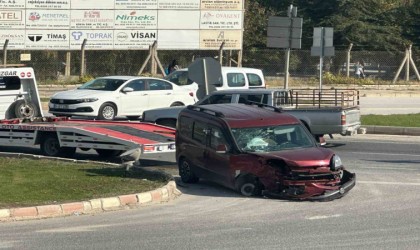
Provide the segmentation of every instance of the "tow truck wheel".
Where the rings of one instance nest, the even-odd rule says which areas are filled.
[[[75,153],[76,149],[77,148],[64,147],[60,147],[60,145],[58,139],[55,135],[50,135],[46,137],[42,140],[41,147],[41,151],[43,155],[55,157],[70,157]]]
[[[260,196],[262,192],[262,185],[255,176],[247,175],[249,176],[244,176],[239,178],[237,181],[237,188],[239,192],[243,195],[248,197],[253,196]]]
[[[17,118],[30,118],[39,116],[37,107],[36,106],[33,102],[26,100],[19,100],[14,103],[14,116]]]
[[[110,158],[119,156],[124,151],[120,150],[116,150],[102,149],[95,149],[95,150],[98,154],[100,156],[104,158]]]
[[[99,120],[112,120],[115,118],[117,111],[116,106],[110,103],[104,103],[100,108],[99,110],[98,117]]]
[[[189,161],[185,159],[182,159],[179,163],[179,174],[181,178],[181,180],[185,183],[197,183],[199,180],[199,178],[192,172],[191,165]]]

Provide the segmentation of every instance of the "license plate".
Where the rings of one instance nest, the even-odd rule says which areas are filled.
[[[54,104],[54,108],[59,109],[68,109],[69,106],[65,104]]]

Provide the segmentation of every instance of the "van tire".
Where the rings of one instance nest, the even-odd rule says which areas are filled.
[[[256,196],[261,196],[263,188],[263,185],[259,182],[258,178],[252,175],[248,175],[240,177],[237,180],[237,189],[242,195],[247,197]]]
[[[181,178],[181,180],[185,183],[196,183],[200,180],[199,179],[193,172],[191,167],[191,163],[186,159],[181,159],[178,166],[179,170],[179,174]]]
[[[60,147],[59,142],[59,141],[56,135],[51,134],[44,137],[40,145],[41,153],[46,156],[57,157],[69,157],[73,156],[76,150],[76,148],[68,147]]]
[[[115,105],[111,103],[103,103],[99,110],[98,117],[99,120],[114,120],[114,119],[117,114],[117,109]]]
[[[32,102],[27,100],[17,100],[13,105],[13,114],[15,118],[29,118],[38,117],[39,115],[38,109],[36,105]]]

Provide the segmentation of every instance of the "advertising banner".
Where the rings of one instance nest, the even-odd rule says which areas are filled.
[[[25,47],[25,30],[15,30],[12,32],[9,31],[11,30],[0,30],[0,41],[4,41],[8,39],[9,40],[8,47],[10,49],[24,49]]]
[[[176,0],[178,1],[170,0],[159,0],[158,3],[158,9],[196,9],[196,10],[200,9],[200,1],[202,0]]]
[[[70,0],[26,0],[26,6],[24,6],[28,9],[70,9]]]
[[[69,30],[26,30],[25,46],[27,49],[40,50],[46,49],[55,50],[61,50],[69,48]]]
[[[118,50],[133,49],[148,49],[151,44],[158,39],[158,34],[157,30],[140,30],[114,30],[114,49]]]
[[[7,9],[5,10],[0,10],[0,28],[7,28],[11,29],[20,28],[24,28],[25,26],[24,18],[25,14],[25,10],[22,9],[18,10]]]
[[[82,0],[0,0],[0,40],[9,40],[8,49],[17,50],[79,50],[83,40],[87,39],[86,49],[109,50],[145,50],[156,41],[159,49],[208,50],[217,50],[224,41],[226,49],[242,49],[244,4],[245,0]]]
[[[204,49],[213,50],[219,49],[223,41],[225,43],[224,46],[225,49],[239,50],[242,46],[242,32],[235,30],[201,30],[200,33],[200,49]]]
[[[32,29],[68,29],[70,21],[70,10],[47,10],[27,9],[26,12],[26,27]]]
[[[70,32],[70,49],[77,50],[81,49],[82,44],[85,38],[87,41],[84,49],[101,50],[113,50],[113,44],[114,30],[74,30]]]
[[[115,10],[115,23],[114,25],[115,29],[157,29],[157,23],[158,19],[157,14],[157,10]]]
[[[242,27],[242,12],[240,11],[202,11],[201,13],[200,24],[200,29],[241,29]]]
[[[115,0],[115,9],[158,9],[158,1],[156,0]]]

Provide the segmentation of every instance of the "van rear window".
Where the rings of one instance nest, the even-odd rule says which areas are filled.
[[[19,90],[21,87],[21,82],[19,77],[17,76],[3,76],[5,77],[0,77],[0,91],[13,90]]]

